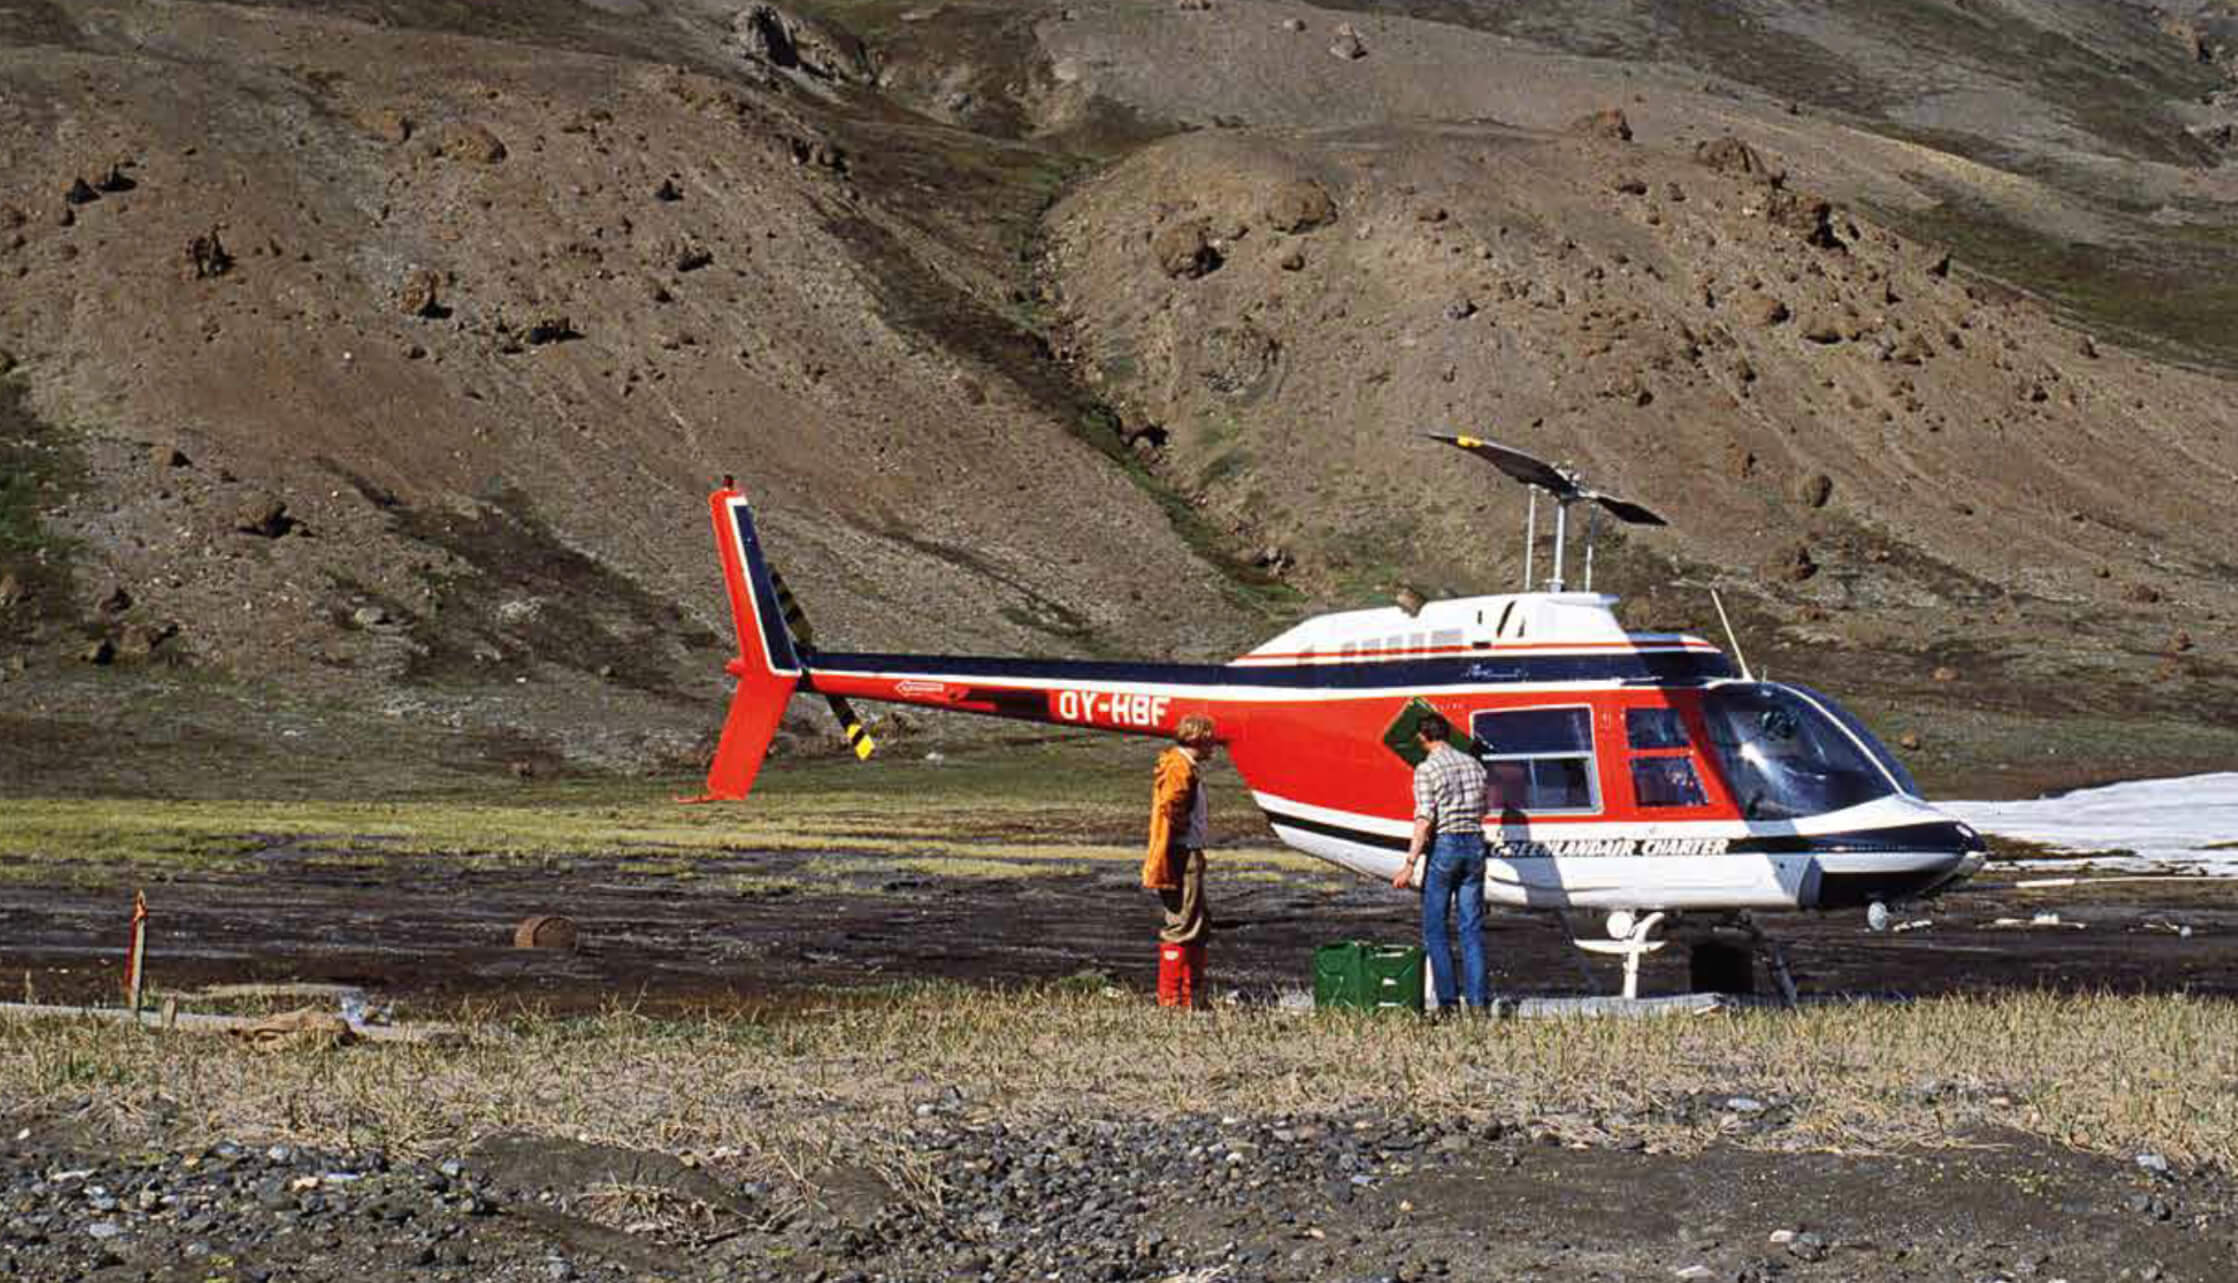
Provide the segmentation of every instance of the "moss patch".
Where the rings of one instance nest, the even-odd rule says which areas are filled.
[[[39,419],[25,403],[21,385],[0,378],[0,576],[13,576],[19,600],[13,606],[0,606],[0,639],[25,642],[39,637],[48,623],[74,617],[70,583],[75,546],[45,527],[44,511],[84,489],[86,474],[83,461],[59,430]]]

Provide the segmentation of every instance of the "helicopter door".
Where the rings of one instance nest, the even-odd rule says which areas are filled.
[[[1594,747],[1592,710],[1583,705],[1566,707],[1484,710],[1472,715],[1470,729],[1488,773],[1488,805],[1503,809],[1511,807],[1533,815],[1589,815],[1601,811],[1601,793]]]

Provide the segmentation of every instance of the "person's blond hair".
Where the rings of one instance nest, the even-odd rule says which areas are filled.
[[[1217,739],[1216,724],[1210,715],[1196,713],[1183,716],[1177,724],[1172,736],[1176,742],[1184,745]]]

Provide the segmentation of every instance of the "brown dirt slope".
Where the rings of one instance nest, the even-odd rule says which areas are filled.
[[[665,60],[547,45],[520,31],[465,35],[218,4],[158,10],[50,6],[35,39],[0,52],[5,231],[0,326],[25,410],[82,465],[82,483],[40,509],[49,548],[24,548],[27,563],[71,556],[77,573],[18,606],[47,620],[22,690],[61,721],[98,717],[99,693],[73,701],[58,638],[115,639],[121,667],[145,656],[352,703],[566,737],[568,753],[616,763],[684,755],[709,726],[727,631],[700,499],[721,472],[739,473],[826,636],[868,647],[938,643],[1010,650],[1209,649],[1243,638],[1221,576],[1185,547],[1153,499],[1083,439],[1082,408],[1009,317],[1007,266],[1063,158],[1011,149],[864,103],[825,103],[742,53],[726,22],[679,10],[660,37]],[[600,751],[571,726],[585,700],[647,736]]]
[[[2116,771],[2141,735],[2157,761],[2228,755],[2212,728],[2232,705],[2227,497],[2238,462],[2229,416],[2227,20],[2213,7],[1742,5],[1389,5],[1347,13],[1255,0],[1030,6],[837,0],[792,11],[679,3],[141,7],[28,0],[0,7],[1,628],[9,681],[0,769],[16,787],[208,787],[210,761],[258,763],[257,779],[413,787],[448,770],[676,767],[705,752],[728,636],[697,500],[718,473],[737,472],[760,501],[770,540],[829,640],[864,647],[1218,656],[1309,607],[1357,604],[1406,581],[1449,591],[1501,587],[1513,577],[1519,498],[1409,434],[1467,426],[1558,456],[1677,518],[1676,530],[1610,545],[1604,568],[1650,622],[1708,625],[1699,591],[1648,591],[1678,575],[1732,586],[1772,662],[1929,728],[1924,765],[2006,765],[2048,711],[2092,727],[2059,743],[2081,773]]]

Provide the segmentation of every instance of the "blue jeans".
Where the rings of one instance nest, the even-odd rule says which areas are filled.
[[[1429,852],[1424,881],[1422,935],[1436,1001],[1442,1010],[1455,1006],[1456,992],[1448,933],[1449,904],[1458,899],[1458,923],[1465,995],[1470,1006],[1481,1009],[1490,1005],[1489,984],[1483,936],[1486,853],[1482,837],[1475,834],[1437,834]]]

